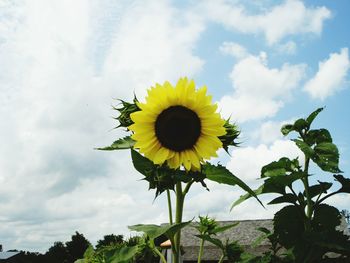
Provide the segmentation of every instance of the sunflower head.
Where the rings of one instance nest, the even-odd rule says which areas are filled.
[[[137,102],[137,105],[140,110],[129,114],[133,124],[127,128],[133,132],[132,138],[136,141],[134,148],[136,148],[155,164],[162,164],[167,163],[170,168],[176,169],[182,166],[187,170],[199,170],[202,162],[206,159],[217,156],[216,151],[223,146],[222,141],[218,138],[226,134],[225,122],[217,111],[217,105],[212,103],[212,97],[207,94],[207,89],[205,86],[196,90],[194,80],[189,81],[187,78],[182,78],[177,83],[175,87],[166,81],[163,85],[156,84],[156,86],[149,89],[144,103]]]

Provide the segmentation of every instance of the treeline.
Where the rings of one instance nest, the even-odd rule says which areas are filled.
[[[13,257],[1,262],[12,263],[74,263],[78,259],[83,258],[85,251],[92,245],[84,236],[84,235],[76,231],[75,234],[71,236],[71,240],[64,243],[62,242],[56,242],[50,247],[46,253],[30,252],[26,251],[22,251],[17,255]],[[97,250],[112,246],[133,246],[139,242],[139,237],[136,236],[125,239],[123,235],[117,235],[112,234],[108,235],[104,235],[103,239],[97,241],[95,248]],[[153,262],[159,262],[155,257]],[[18,251],[16,250],[9,250],[12,251]]]

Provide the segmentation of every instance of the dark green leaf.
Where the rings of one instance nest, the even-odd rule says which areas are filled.
[[[338,168],[339,158],[339,154],[337,146],[335,144],[327,142],[323,142],[325,143],[320,143],[315,146],[314,149],[315,154],[311,156],[312,160],[323,170],[329,172],[338,173],[342,171]]]
[[[301,131],[308,128],[309,126],[306,120],[305,120],[301,118],[301,119],[296,120],[293,126],[293,129],[300,132]]]
[[[298,159],[296,159],[290,160],[290,159],[286,157],[282,157],[277,161],[272,162],[262,167],[261,172],[261,178],[279,176],[286,175],[287,172],[291,172],[296,170],[299,168],[299,164]]]
[[[140,224],[127,227],[131,230],[139,232],[143,232],[147,234],[149,238],[154,239],[164,234],[165,235],[170,239],[172,239],[176,233],[186,226],[192,222],[190,221],[186,221],[188,222],[177,223],[179,224],[167,225],[162,225],[160,226],[152,224],[146,225]]]
[[[312,145],[324,142],[332,142],[332,138],[328,130],[326,129],[319,129],[315,130],[309,130],[305,136],[305,141],[309,144],[307,145]]]
[[[294,128],[292,124],[285,124],[287,125],[283,125],[281,129],[282,134],[285,136],[289,134],[290,132],[294,130]]]
[[[335,207],[327,205],[328,204],[321,204],[316,207],[316,208],[314,212],[314,216],[312,220],[313,228],[317,231],[332,230],[336,228],[341,222],[341,215],[339,211]]]
[[[275,204],[286,203],[290,203],[294,204],[296,203],[298,199],[297,198],[294,194],[290,193],[287,193],[282,196],[280,196],[274,199],[267,204]]]
[[[234,202],[231,206],[230,210],[231,210],[236,206],[248,199],[252,197],[252,195],[248,193],[247,194],[241,195],[239,199]],[[263,193],[264,185],[261,185],[258,189],[254,190],[254,193],[257,195],[259,195]]]
[[[135,141],[130,137],[132,136],[126,136],[126,137],[119,139],[112,144],[112,145],[106,147],[98,148],[95,149],[99,150],[109,151],[116,150],[125,149],[129,149],[133,147],[135,143]]]
[[[323,193],[327,193],[327,191],[332,185],[332,183],[324,182],[320,182],[319,180],[319,184],[311,186],[310,186],[309,190],[309,194],[310,198],[312,198],[319,195]],[[304,196],[306,196],[305,190],[304,192]]]
[[[238,222],[235,223],[219,227],[217,227],[212,231],[210,232],[215,234],[223,232],[238,225],[240,223]]]
[[[346,193],[350,193],[350,180],[349,178],[345,178],[343,175],[337,174],[338,175],[334,175],[334,178],[340,183],[341,183],[342,186],[339,191],[342,192]]]
[[[253,192],[257,195],[268,193],[272,193],[285,194],[285,188],[290,185],[297,180],[301,179],[304,175],[302,172],[293,172],[289,175],[283,176],[278,176],[270,177],[265,180],[263,185],[262,185],[257,189]],[[253,196],[249,193],[246,194],[241,196],[240,197],[240,198],[233,203],[231,207],[231,210],[236,206]]]
[[[281,245],[282,245],[286,248],[290,248],[300,241],[304,231],[304,224],[303,215],[297,206],[286,206],[276,213],[273,220],[274,222],[274,230]]]
[[[236,185],[238,186],[247,192],[252,196],[255,197],[258,202],[263,206],[262,202],[260,201],[254,191],[240,179],[234,175],[227,169],[223,166],[219,165],[215,166],[209,163],[205,163],[207,164],[203,165],[202,171],[206,176],[206,178],[212,181],[214,181],[221,184],[225,184],[234,186]]]
[[[314,151],[308,144],[301,140],[297,139],[293,139],[292,142],[293,140],[298,147],[306,156],[306,157],[311,158],[314,156]]]
[[[146,176],[148,176],[152,171],[155,167],[155,166],[152,161],[151,161],[133,149],[131,149],[131,155],[133,163],[134,166],[137,171]]]
[[[236,241],[232,241],[234,242],[227,243],[225,247],[226,255],[229,262],[235,262],[239,261],[244,250],[242,248]]]
[[[324,108],[319,108],[313,112],[306,118],[306,122],[308,123],[309,127],[310,127],[313,121],[316,117]]]
[[[306,238],[309,242],[319,246],[320,247],[323,247],[325,252],[334,252],[338,253],[343,254],[343,253],[349,255],[350,249],[350,242],[348,239],[349,237],[341,232],[334,229],[330,230],[322,231],[314,231],[310,233],[307,233]],[[347,262],[345,261],[339,261],[342,262]],[[336,262],[338,261],[334,261],[332,262]]]

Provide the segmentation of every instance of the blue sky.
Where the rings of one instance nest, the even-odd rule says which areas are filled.
[[[107,145],[124,133],[110,129],[115,126],[111,105],[116,102],[112,98],[131,99],[134,91],[142,99],[147,88],[157,82],[168,80],[175,83],[179,77],[186,76],[194,79],[198,85],[205,85],[218,103],[223,116],[230,116],[242,130],[241,147],[233,150],[231,157],[221,152],[219,160],[253,188],[260,184],[257,180],[261,166],[284,156],[295,157],[301,154],[289,139],[280,136],[279,129],[282,124],[305,116],[318,107],[327,106],[315,123],[315,127],[324,127],[330,130],[341,154],[341,168],[347,178],[350,170],[350,117],[347,103],[350,97],[349,51],[350,39],[348,32],[350,1],[306,1],[294,0],[272,1],[200,1],[114,1],[110,0],[44,1],[0,1],[0,139],[0,241],[6,250],[13,248],[44,252],[54,241],[66,241],[77,229],[93,242],[108,233],[129,235],[126,226],[138,223],[161,223],[167,220],[166,202],[162,196],[153,202],[154,193],[146,191],[147,185],[132,167],[129,155],[124,152],[109,153],[94,151],[94,147]],[[229,212],[230,205],[241,193],[239,189],[209,183],[210,193],[198,186],[193,188],[185,206],[185,219],[200,214],[210,214],[219,220],[271,218],[279,206],[263,209],[252,199]],[[341,209],[349,209],[350,197],[343,194],[329,201]],[[318,179],[331,180],[330,175],[322,174]]]

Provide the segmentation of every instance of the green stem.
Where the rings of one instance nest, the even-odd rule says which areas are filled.
[[[201,258],[203,254],[204,243],[204,239],[201,239],[200,248],[199,252],[198,259],[197,263],[200,263],[201,262]]]
[[[165,190],[167,191],[167,196],[168,206],[169,218],[169,222],[171,226],[173,223],[172,207],[171,200],[170,190],[169,189]]]
[[[312,201],[309,192],[309,188],[308,173],[310,158],[307,158],[306,156],[305,163],[304,172],[305,176],[303,179],[303,180],[305,191],[306,196],[307,200],[307,213],[306,215],[309,220],[311,219],[312,213]]]
[[[163,254],[155,247],[154,246],[154,250],[156,254],[160,257],[162,263],[167,263],[167,262]]]
[[[218,262],[218,263],[222,263],[224,259],[224,253],[220,258]]]
[[[176,208],[175,223],[177,224],[182,222],[182,218],[184,201],[184,196],[182,190],[182,186],[181,182],[177,182],[176,185]],[[180,230],[176,233],[175,238],[175,248],[174,263],[179,263],[180,261],[181,248],[180,250],[181,241],[180,243],[181,237],[181,230]]]
[[[304,223],[305,230],[309,230],[311,227],[312,208],[312,200],[309,193],[309,188],[308,173],[310,158],[306,157],[305,162],[304,172],[304,176],[302,180],[304,185],[307,202],[306,221],[305,220]],[[303,211],[304,213],[306,212],[304,211]]]

